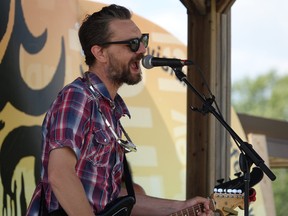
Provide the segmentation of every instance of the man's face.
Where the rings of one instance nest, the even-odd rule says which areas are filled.
[[[129,85],[133,85],[139,83],[142,79],[142,73],[140,65],[140,61],[143,57],[146,51],[146,49],[142,42],[141,42],[138,50],[134,52],[130,49],[129,45],[125,44],[111,44],[107,47],[108,59],[109,62],[107,66],[108,77],[113,84],[120,86],[124,83]],[[142,35],[139,29],[132,20],[115,20],[110,23],[110,31],[113,33],[109,41],[111,42],[116,41],[125,41],[136,38],[141,38]]]

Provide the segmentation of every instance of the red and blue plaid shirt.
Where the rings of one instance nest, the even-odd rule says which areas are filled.
[[[99,94],[97,101],[88,88],[88,81],[84,78],[78,78],[70,84],[63,88],[47,113],[44,120],[42,130],[43,145],[42,164],[41,181],[36,188],[26,215],[38,215],[41,190],[42,185],[44,189],[46,205],[49,212],[57,210],[60,206],[48,182],[48,162],[49,154],[51,150],[63,147],[69,147],[74,151],[77,158],[76,172],[82,183],[87,197],[95,213],[103,210],[106,204],[118,197],[120,190],[123,171],[123,163],[124,149],[117,143],[115,138],[107,126],[98,110],[98,106],[119,137],[121,137],[121,131],[119,125],[120,118],[124,115],[130,116],[129,112],[122,98],[118,94],[113,101],[112,101],[107,89],[99,78],[92,73],[88,72],[88,76],[91,83]]]

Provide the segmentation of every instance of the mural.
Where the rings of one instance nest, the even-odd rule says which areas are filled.
[[[41,144],[41,124],[47,110],[60,89],[66,84],[82,74],[87,68],[83,61],[77,35],[79,26],[85,15],[99,9],[104,5],[94,2],[79,0],[70,0],[56,1],[34,0],[25,1],[15,0],[2,0],[0,6],[0,129],[0,215],[24,215],[37,182],[40,176]],[[144,78],[141,84],[131,87],[126,86],[122,88],[120,93],[124,98],[130,108],[132,115],[132,120],[124,119],[123,124],[131,137],[138,146],[138,152],[128,155],[134,174],[134,179],[144,187],[148,194],[168,198],[184,198],[185,194],[186,130],[186,88],[174,77],[170,67],[161,67],[148,71],[143,68]],[[150,33],[150,42],[147,52],[149,55],[184,58],[186,54],[186,46],[162,28],[145,19],[134,14],[133,19],[140,27],[142,31]]]
[[[34,89],[29,86],[23,78],[21,71],[21,53],[26,51],[28,55],[37,55],[44,47],[47,42],[47,37],[48,31],[46,27],[39,35],[35,36],[31,33],[27,25],[21,1],[7,1],[1,1],[1,15],[0,24],[1,28],[0,33],[1,41],[0,88],[0,111],[10,106],[20,112],[33,116],[38,116],[44,113],[57,93],[58,89],[62,87],[64,83],[65,61],[65,47],[63,38],[59,40],[59,46],[61,50],[58,63],[55,68],[52,79],[44,88],[38,89]],[[14,180],[16,168],[22,158],[31,156],[35,158],[34,171],[35,181],[37,181],[40,175],[40,160],[39,153],[41,149],[40,125],[34,125],[29,126],[21,124],[4,134],[4,129],[14,119],[6,118],[1,119],[1,137],[0,166],[1,180],[3,191],[1,195],[2,211],[3,216],[15,211],[16,216],[16,209],[21,209],[21,215],[25,212],[27,205],[25,198],[25,188],[24,173],[21,173],[21,181],[17,182]],[[13,116],[12,112],[9,116]]]

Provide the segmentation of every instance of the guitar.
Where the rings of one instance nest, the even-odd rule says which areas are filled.
[[[124,196],[116,199],[107,205],[104,210],[99,213],[97,213],[97,216],[128,216],[130,215],[134,204],[135,204],[135,200],[134,197],[130,196]]]
[[[233,210],[236,208],[244,209],[244,193],[241,192],[244,191],[244,176],[239,177],[233,180],[223,183],[221,183],[214,188],[214,193],[210,197],[210,208],[212,211],[219,212],[222,216],[233,215],[237,215],[237,211]],[[129,216],[134,205],[135,201],[134,197],[130,196],[123,196],[125,197],[120,197],[115,200],[107,205],[104,210],[100,212],[97,216]],[[172,214],[169,216],[196,216],[199,212],[203,212],[204,207],[203,204],[197,204],[190,207],[179,211]],[[252,187],[257,184],[263,177],[263,173],[260,168],[254,167],[250,175],[250,186]],[[249,200],[254,200],[255,194],[255,189],[251,188],[249,192]]]
[[[107,205],[104,209],[104,210],[98,213],[97,212],[97,216],[129,216],[131,213],[132,208],[135,203],[135,201],[134,197],[130,196],[127,195],[127,196],[120,197],[116,199]],[[66,212],[61,208],[61,209],[56,210],[48,214],[48,216],[68,216]]]
[[[238,207],[243,210],[244,208],[244,195],[243,191],[245,186],[243,181],[245,177],[241,176],[233,180],[217,185],[214,189],[214,193],[209,197],[210,201],[210,205],[209,206],[212,211],[220,213],[221,216],[235,215],[239,214],[234,209]],[[197,216],[199,212],[203,212],[204,208],[203,204],[197,204],[190,207],[179,211],[169,215],[170,216]],[[250,175],[251,175],[250,186],[252,187],[262,180],[263,176],[263,173],[261,169],[254,167]],[[250,188],[249,193],[249,201],[255,201],[256,191],[252,188]]]
[[[221,216],[232,215],[237,215],[237,211],[234,210],[234,208],[239,207],[243,210],[244,204],[243,200],[244,196],[243,194],[230,194],[218,193],[214,193],[209,197],[210,201],[210,209],[215,212],[219,212]],[[197,216],[199,212],[204,212],[204,208],[203,204],[197,204],[195,205],[190,207],[171,214],[168,216]]]

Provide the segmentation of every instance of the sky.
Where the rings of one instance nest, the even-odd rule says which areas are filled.
[[[288,75],[288,11],[287,13],[288,4],[288,0],[236,0],[232,7],[232,25],[231,40],[232,38],[231,55],[231,69],[232,83],[247,77],[252,79],[271,70],[275,70],[280,75]],[[185,44],[187,44],[187,16],[186,9],[179,0],[126,0],[96,0],[99,2],[110,4],[114,3],[125,6],[137,14],[157,24],[167,30]]]

